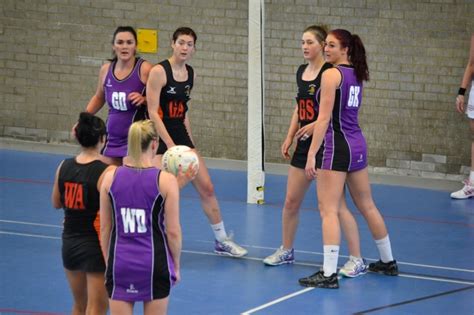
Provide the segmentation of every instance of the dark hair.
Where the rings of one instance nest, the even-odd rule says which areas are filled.
[[[99,117],[93,115],[87,112],[81,112],[79,116],[78,122],[75,128],[75,134],[78,141],[80,145],[87,148],[96,146],[102,136],[106,135],[106,127],[104,121]]]
[[[138,45],[137,33],[136,32],[134,28],[130,26],[118,26],[114,32],[113,34],[112,41],[112,45],[114,44],[116,36],[118,33],[127,32],[132,34],[134,38],[137,45]],[[116,61],[117,59],[117,57],[113,51],[113,58],[111,59],[108,60],[110,61]]]
[[[348,31],[344,29],[336,29],[331,31],[328,33],[335,36],[339,41],[342,48],[348,47],[348,58],[354,67],[356,77],[359,82],[365,81],[369,81],[369,71],[366,58],[366,53],[365,48],[359,36],[355,34],[352,34]]]
[[[172,36],[172,41],[175,42],[177,42],[176,41],[180,35],[188,35],[192,37],[193,37],[194,41],[195,44],[197,40],[197,36],[193,29],[192,29],[188,27],[178,27],[180,28],[176,29]]]
[[[327,36],[328,31],[328,27],[325,25],[311,25],[306,28],[303,33],[309,32],[313,34],[321,45],[323,46],[325,45],[323,45]]]

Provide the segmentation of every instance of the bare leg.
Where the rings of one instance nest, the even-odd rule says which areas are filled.
[[[122,164],[122,158],[117,158],[109,157],[101,155],[100,157],[101,161],[105,163],[106,164],[110,165],[121,166]]]
[[[144,305],[144,314],[147,315],[166,315],[169,297],[166,297],[166,298],[154,300],[149,302],[145,302]]]
[[[73,307],[71,313],[73,315],[82,315],[86,314],[87,302],[87,290],[86,273],[78,271],[72,271],[65,268],[65,273],[70,287],[73,295],[74,302]]]
[[[201,200],[201,204],[206,215],[208,219],[211,224],[216,224],[222,221],[221,213],[217,199],[215,194],[214,189],[209,173],[204,161],[200,155],[196,152],[199,158],[199,169],[198,173],[192,183],[195,188],[199,194]]]
[[[470,119],[470,123],[471,137],[472,140],[471,145],[471,172],[474,172],[474,119]],[[473,88],[474,90],[474,86],[470,88]]]
[[[367,222],[370,230],[374,239],[377,240],[381,239],[387,236],[388,234],[383,218],[380,213],[375,204],[372,197],[367,168],[348,174],[347,181],[352,198],[357,207]]]
[[[339,218],[342,230],[343,230],[346,241],[347,242],[350,255],[357,257],[361,257],[360,244],[360,239],[357,221],[355,219],[353,215],[348,208],[345,198],[345,193],[341,197],[341,204],[339,212]]]
[[[88,298],[87,309],[87,314],[107,314],[108,300],[106,289],[104,284],[105,280],[104,277],[104,273],[98,272],[96,273],[86,273],[87,281],[87,294]]]
[[[115,300],[109,299],[110,309],[110,311],[111,315],[133,315],[133,310],[134,304],[129,302]]]
[[[307,178],[303,169],[295,168],[297,167],[290,166],[288,175],[287,186],[287,190],[284,207],[282,213],[282,244],[285,249],[293,248],[295,236],[299,221],[299,211],[302,201],[307,190],[311,183]]]

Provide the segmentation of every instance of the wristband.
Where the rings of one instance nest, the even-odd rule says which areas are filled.
[[[467,89],[460,87],[458,91],[458,95],[462,95],[463,97],[465,94],[466,90]]]

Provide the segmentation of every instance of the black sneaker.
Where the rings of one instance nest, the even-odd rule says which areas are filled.
[[[398,274],[398,266],[396,260],[395,260],[385,263],[380,260],[372,264],[371,262],[369,265],[369,269],[370,271],[379,273],[392,276],[397,276]]]
[[[321,270],[312,275],[311,276],[299,279],[299,284],[306,287],[313,287],[324,288],[335,289],[339,288],[337,274],[333,273],[331,276],[327,277],[324,276],[324,272]]]

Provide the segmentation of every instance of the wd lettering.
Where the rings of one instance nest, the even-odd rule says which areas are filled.
[[[114,109],[121,111],[127,111],[126,98],[126,93],[124,92],[113,92],[112,95],[111,100],[112,98],[112,104],[111,104]]]
[[[300,99],[299,102],[299,107],[298,111],[299,115],[299,120],[302,121],[310,121],[314,120],[315,116],[314,103],[312,99]]]
[[[348,103],[348,107],[358,107],[359,105],[359,98],[360,86],[350,86],[349,96]]]
[[[169,104],[168,105],[169,113],[169,117],[172,118],[184,118],[185,110],[184,102],[175,100],[170,100]]]
[[[125,208],[121,208],[121,215],[124,229],[124,233],[128,234],[131,233],[147,233],[146,222],[146,217],[145,210],[143,209]]]
[[[81,210],[85,209],[84,202],[84,192],[83,185],[79,183],[67,182],[64,183],[65,189],[64,199],[65,207],[71,209],[76,209]]]

